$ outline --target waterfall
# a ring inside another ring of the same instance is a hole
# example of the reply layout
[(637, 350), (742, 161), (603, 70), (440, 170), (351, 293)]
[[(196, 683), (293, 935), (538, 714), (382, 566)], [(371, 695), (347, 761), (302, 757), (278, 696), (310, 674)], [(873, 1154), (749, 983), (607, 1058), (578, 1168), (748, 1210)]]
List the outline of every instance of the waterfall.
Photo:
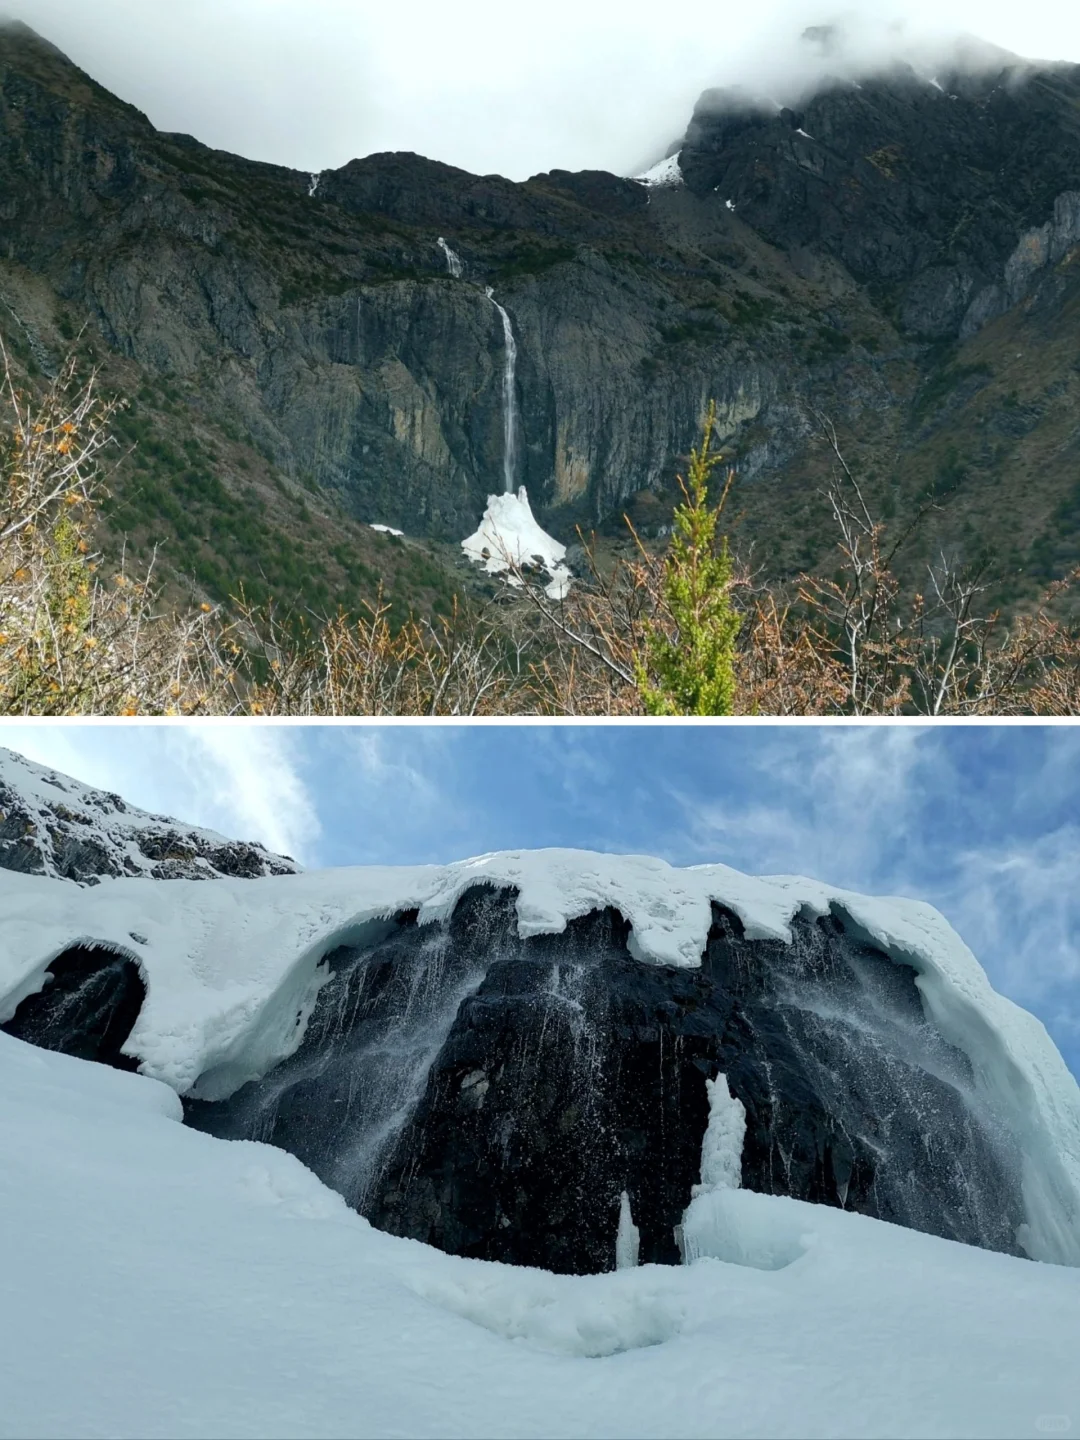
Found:
[(444, 1045), (462, 1003), (480, 985), (491, 957), (456, 952), (445, 924), (405, 932), (369, 948), (342, 947), (326, 958), (330, 976), (322, 987), (298, 1051), (261, 1080), (245, 1086), (227, 1101), (214, 1104), (187, 1102), (187, 1123), (226, 1138), (248, 1138), (279, 1145), (295, 1154), (362, 1213), (422, 1095), (433, 1062)]
[(316, 198), (322, 177), (322, 172), (312, 172), (310, 175), (310, 181), (308, 193), (309, 198)]
[(464, 263), (443, 237), (438, 237), (437, 245), (443, 252), (447, 260), (448, 272), (453, 278), (458, 279), (462, 277), (464, 269)]
[(504, 416), (504, 488), (506, 493), (514, 493), (516, 476), (517, 420), (516, 377), (517, 347), (510, 318), (506, 310), (495, 300), (493, 289), (488, 287), (485, 293), (502, 317), (505, 343), (505, 364), (503, 382)]

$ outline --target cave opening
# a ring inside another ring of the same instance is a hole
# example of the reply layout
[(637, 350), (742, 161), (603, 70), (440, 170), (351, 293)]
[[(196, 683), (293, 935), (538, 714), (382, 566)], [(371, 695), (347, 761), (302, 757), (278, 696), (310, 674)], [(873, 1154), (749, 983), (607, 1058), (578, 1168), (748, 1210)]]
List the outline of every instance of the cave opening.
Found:
[(146, 998), (146, 989), (138, 963), (102, 946), (75, 945), (66, 950), (48, 964), (45, 987), (22, 1001), (11, 1019), (0, 1030), (27, 1043), (129, 1072), (137, 1072), (140, 1060), (123, 1052)]

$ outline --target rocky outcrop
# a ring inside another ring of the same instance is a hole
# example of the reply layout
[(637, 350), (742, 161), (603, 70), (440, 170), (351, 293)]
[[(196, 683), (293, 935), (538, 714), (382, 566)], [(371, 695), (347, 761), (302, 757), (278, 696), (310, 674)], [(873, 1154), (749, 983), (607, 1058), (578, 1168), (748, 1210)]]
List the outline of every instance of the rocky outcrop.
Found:
[(1008, 259), (1002, 310), (1023, 294), (1022, 274), (1062, 255), (1076, 240), (1071, 191), (1080, 172), (1080, 70), (1075, 66), (1041, 70), (1018, 63), (980, 74), (945, 73), (931, 82), (905, 67), (863, 83), (833, 82), (797, 111), (753, 106), (743, 96), (715, 90), (701, 97), (681, 151), (680, 164), (688, 185), (697, 193), (722, 195), (748, 223), (783, 250), (809, 246), (837, 257), (860, 282), (903, 286), (902, 317), (908, 331), (927, 338), (956, 337), (968, 313), (969, 296), (997, 279)]
[(48, 768), (37, 766), (14, 752), (0, 748), (0, 867), (24, 873), (72, 880), (82, 884), (98, 884), (102, 879), (141, 875), (156, 879), (248, 878), (295, 873), (298, 867), (291, 859), (271, 853), (259, 844), (233, 841), (210, 831), (182, 825), (166, 817), (151, 815), (128, 805), (120, 796), (96, 790)]
[(518, 938), (513, 894), (479, 887), (465, 894), (446, 925), (418, 927), (412, 914), (399, 916), (397, 932), (369, 951), (337, 950), (299, 1051), (269, 1074), (220, 1103), (185, 1101), (188, 1123), (220, 1136), (265, 1140), (292, 1151), (379, 1227), (464, 1255), (578, 1274), (614, 1268), (623, 1193), (639, 1233), (641, 1262), (678, 1263), (680, 1219), (701, 1176), (702, 1144), (709, 1118), (707, 1082), (721, 1073), (747, 1115), (740, 1179), (746, 1188), (841, 1207), (962, 1241), (1015, 1253), (1022, 1212), (1015, 1156), (973, 1094), (969, 1061), (939, 1038), (924, 1016), (913, 972), (844, 934), (842, 917), (796, 922), (792, 944), (747, 940), (734, 916), (718, 908), (701, 970), (644, 965), (627, 952), (628, 924), (613, 910), (572, 921), (563, 935)]
[[(512, 856), (514, 882), (495, 885), (473, 877), (448, 911), (422, 925), (420, 910), (380, 901), (373, 920), (332, 923), (322, 901), (310, 917), (298, 902), (303, 947), (322, 926), (333, 949), (300, 962), (267, 1007), (271, 1031), (293, 1033), (255, 1046), (256, 1059), (196, 1060), (169, 1082), (182, 1094), (187, 1124), (222, 1138), (264, 1141), (293, 1153), (377, 1227), (461, 1255), (578, 1274), (614, 1269), (635, 1248), (640, 1263), (678, 1264), (682, 1219), (698, 1186), (735, 1185), (864, 1214), (947, 1238), (1017, 1255), (1025, 1221), (1016, 1126), (969, 1060), (942, 1037), (925, 1010), (914, 966), (867, 942), (840, 899), (795, 913), (788, 940), (750, 938), (732, 909), (702, 905), (700, 965), (646, 960), (626, 917), (597, 891), (587, 855), (559, 883), (585, 876), (583, 907), (568, 902), (566, 928), (522, 936), (518, 917), (523, 856)], [(154, 975), (186, 996), (180, 1028), (215, 1032), (235, 1020), (195, 1021), (179, 955), (163, 962), (158, 947), (172, 939), (167, 894), (154, 898), (143, 921), (123, 918), (123, 899), (148, 900), (145, 885), (98, 890), (109, 921), (71, 918), (29, 972), (17, 972), (0, 1028), (11, 1037), (84, 1059), (134, 1071), (140, 1067), (136, 1029)], [(284, 861), (127, 807), (117, 798), (0, 753), (6, 818), (17, 809), (33, 820), (21, 852), (9, 842), (0, 860), (12, 867), (109, 887), (116, 870), (162, 878), (284, 872)], [(231, 1010), (254, 1013), (267, 995), (228, 984), (228, 968), (200, 960), (193, 968)], [(652, 896), (667, 926), (687, 903), (686, 891)], [(289, 909), (296, 878), (258, 902)], [(244, 903), (235, 886), (223, 899), (230, 915)], [(631, 908), (641, 884), (618, 882)]]

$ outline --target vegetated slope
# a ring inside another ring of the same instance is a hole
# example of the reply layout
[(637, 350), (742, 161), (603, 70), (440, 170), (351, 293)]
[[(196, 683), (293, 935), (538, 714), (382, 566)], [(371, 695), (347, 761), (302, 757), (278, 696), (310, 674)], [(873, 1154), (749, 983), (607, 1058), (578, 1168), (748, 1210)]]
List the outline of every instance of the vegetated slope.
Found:
[[(446, 607), (450, 546), (475, 528), (487, 495), (503, 486), (503, 329), (485, 287), (509, 310), (517, 334), (521, 445), (519, 474), (546, 529), (570, 539), (575, 524), (617, 526), (625, 510), (649, 535), (668, 521), (675, 468), (715, 397), (726, 451), (739, 467), (739, 545), (754, 544), (773, 576), (830, 564), (834, 539), (818, 488), (831, 463), (808, 412), (829, 414), (880, 512), (903, 520), (931, 493), (940, 503), (905, 556), (908, 571), (943, 547), (964, 560), (994, 551), (1017, 597), (1080, 560), (1076, 408), (1080, 158), (1080, 81), (1076, 67), (1029, 71), (1006, 60), (994, 74), (923, 79), (908, 71), (826, 89), (800, 112), (763, 110), (715, 93), (702, 97), (679, 155), (684, 183), (651, 188), (599, 172), (550, 172), (522, 184), (469, 174), (411, 154), (376, 155), (315, 178), (212, 151), (189, 137), (163, 135), (23, 27), (0, 31), (0, 168), (6, 199), (0, 322), (27, 365), (46, 366), (84, 322), (112, 376), (137, 398), (123, 424), (138, 449), (119, 474), (110, 525), (145, 546), (166, 531), (166, 559), (218, 595), (245, 579), (260, 595), (289, 589), (317, 608), (359, 595), (389, 572), (398, 593)], [(447, 545), (433, 552), (374, 538), (353, 521), (383, 522)], [(447, 274), (443, 235), (466, 265), (461, 279)]]

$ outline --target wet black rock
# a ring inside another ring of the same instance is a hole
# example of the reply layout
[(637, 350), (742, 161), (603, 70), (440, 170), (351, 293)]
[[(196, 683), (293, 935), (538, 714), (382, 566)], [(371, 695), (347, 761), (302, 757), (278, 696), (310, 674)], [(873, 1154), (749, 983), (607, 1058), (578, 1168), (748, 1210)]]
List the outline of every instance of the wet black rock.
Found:
[(147, 994), (137, 963), (100, 947), (74, 946), (49, 963), (44, 989), (22, 1001), (11, 1020), (0, 1026), (0, 1031), (30, 1044), (127, 1071), (137, 1071), (139, 1060), (121, 1053), (130, 1035)]
[(795, 920), (793, 944), (746, 940), (735, 917), (718, 909), (700, 970), (645, 965), (629, 954), (627, 922), (611, 909), (572, 921), (562, 936), (517, 937), (513, 894), (478, 888), (464, 896), (448, 924), (418, 929), (412, 916), (370, 951), (337, 951), (298, 1054), (224, 1103), (186, 1101), (188, 1122), (218, 1135), (266, 1140), (292, 1151), (379, 1227), (463, 1255), (581, 1274), (613, 1268), (620, 1196), (626, 1190), (641, 1237), (641, 1261), (678, 1262), (680, 1221), (697, 1180), (709, 1108), (706, 1081), (722, 1072), (747, 1115), (741, 1180), (746, 1188), (849, 1209), (965, 1242), (1018, 1254), (1015, 1231), (1022, 1218), (1016, 1160), (1008, 1140), (974, 1096), (970, 1065), (925, 1021), (913, 971), (845, 934), (842, 916)]

